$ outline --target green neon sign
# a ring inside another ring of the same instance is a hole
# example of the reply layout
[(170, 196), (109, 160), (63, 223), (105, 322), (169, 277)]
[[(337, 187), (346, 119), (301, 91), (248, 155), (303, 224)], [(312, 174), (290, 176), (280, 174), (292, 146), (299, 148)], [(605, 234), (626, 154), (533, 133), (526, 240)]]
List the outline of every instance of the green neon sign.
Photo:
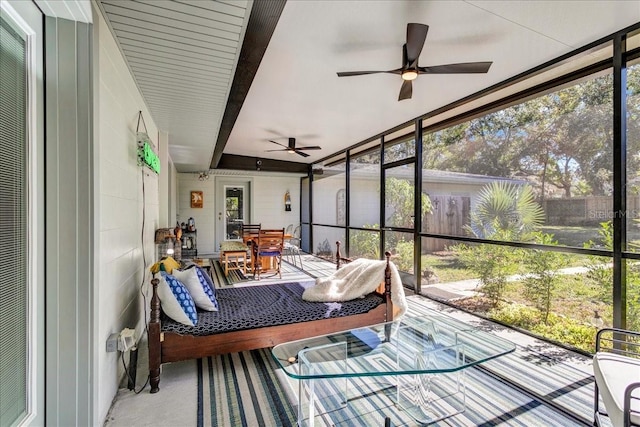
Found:
[(151, 145), (148, 141), (138, 141), (138, 164), (147, 166), (156, 173), (160, 173), (160, 160), (158, 155), (154, 151)]

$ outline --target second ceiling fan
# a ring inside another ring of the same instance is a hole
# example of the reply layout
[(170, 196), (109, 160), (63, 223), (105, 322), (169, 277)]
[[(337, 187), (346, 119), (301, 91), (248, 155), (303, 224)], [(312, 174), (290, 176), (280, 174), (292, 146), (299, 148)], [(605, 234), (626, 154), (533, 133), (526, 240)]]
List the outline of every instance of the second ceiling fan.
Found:
[(294, 153), (299, 155), (303, 157), (309, 157), (309, 154), (303, 152), (306, 150), (319, 150), (322, 148), (319, 146), (314, 146), (296, 147), (296, 138), (288, 138), (288, 146), (275, 141), (269, 140), (271, 142), (278, 145), (284, 147), (283, 149), (267, 150), (267, 152), (282, 151), (286, 151), (293, 154)]
[(383, 71), (362, 71), (340, 72), (336, 73), (339, 77), (343, 77), (382, 73), (387, 73), (401, 75), (403, 82), (400, 91), (398, 101), (412, 98), (412, 81), (417, 78), (419, 74), (455, 74), (478, 73), (487, 73), (492, 63), (493, 62), (479, 62), (459, 63), (440, 65), (421, 67), (418, 64), (418, 60), (424, 45), (429, 27), (428, 25), (416, 23), (407, 23), (407, 29), (406, 44), (403, 45), (403, 53), (402, 51), (403, 64), (401, 68)]

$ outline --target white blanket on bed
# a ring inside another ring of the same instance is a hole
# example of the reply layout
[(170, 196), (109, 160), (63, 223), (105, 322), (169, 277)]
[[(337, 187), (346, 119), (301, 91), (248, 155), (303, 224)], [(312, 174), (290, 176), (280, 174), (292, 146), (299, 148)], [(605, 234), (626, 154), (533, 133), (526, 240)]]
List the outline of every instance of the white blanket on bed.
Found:
[[(343, 266), (332, 275), (324, 278), (317, 278), (315, 285), (308, 288), (303, 292), (302, 298), (307, 301), (320, 302), (336, 302), (356, 299), (374, 291), (384, 280), (384, 273), (386, 266), (386, 261), (382, 260), (358, 259)], [(396, 317), (403, 315), (407, 309), (407, 305), (401, 280), (396, 266), (390, 262), (391, 276), (391, 299), (395, 308), (399, 310)]]

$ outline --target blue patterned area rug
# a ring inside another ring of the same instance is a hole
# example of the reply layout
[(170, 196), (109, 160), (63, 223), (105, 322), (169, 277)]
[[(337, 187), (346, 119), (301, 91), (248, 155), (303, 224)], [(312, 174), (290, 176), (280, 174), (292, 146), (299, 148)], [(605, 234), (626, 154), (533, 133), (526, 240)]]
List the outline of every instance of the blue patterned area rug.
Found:
[(239, 287), (244, 286), (267, 285), (275, 283), (313, 281), (315, 277), (284, 260), (281, 267), (282, 271), (282, 279), (278, 275), (273, 273), (263, 274), (259, 280), (253, 277), (252, 273), (243, 274), (241, 270), (230, 270), (228, 276), (225, 276), (223, 267), (218, 259), (209, 259), (213, 266), (211, 273), (216, 288), (222, 288), (230, 286)]
[[(298, 382), (285, 376), (273, 360), (269, 349), (262, 349), (202, 359), (198, 360), (198, 426), (242, 427), (265, 426), (296, 426)], [(466, 371), (467, 380), (466, 411), (432, 425), (465, 426), (560, 426), (567, 427), (584, 425), (525, 393), (513, 388), (505, 382), (481, 369), (471, 368)], [(385, 417), (389, 417), (393, 426), (415, 426), (420, 425), (407, 412), (398, 408), (394, 402), (396, 394), (395, 386), (367, 378), (350, 378), (349, 389), (357, 397), (350, 397), (349, 403), (345, 408), (317, 416), (314, 420), (314, 426), (384, 426)]]

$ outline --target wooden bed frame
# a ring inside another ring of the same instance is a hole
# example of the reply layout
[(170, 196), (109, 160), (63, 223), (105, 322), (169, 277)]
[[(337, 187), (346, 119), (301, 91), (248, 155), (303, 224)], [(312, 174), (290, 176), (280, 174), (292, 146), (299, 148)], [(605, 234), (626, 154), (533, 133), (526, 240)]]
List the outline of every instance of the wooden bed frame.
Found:
[[(160, 374), (161, 364), (235, 352), (271, 347), (284, 342), (317, 336), (375, 324), (393, 320), (393, 307), (391, 299), (391, 271), (389, 265), (391, 253), (386, 252), (386, 263), (383, 293), (376, 292), (384, 298), (383, 303), (366, 313), (337, 318), (333, 318), (304, 322), (304, 327), (300, 327), (301, 323), (297, 323), (237, 331), (227, 332), (203, 336), (183, 335), (173, 332), (161, 332), (161, 306), (157, 291), (158, 279), (152, 279), (152, 291), (150, 320), (148, 325), (149, 353), (149, 363), (151, 394), (159, 391)], [(348, 259), (341, 258), (339, 244), (336, 255), (337, 268)]]

